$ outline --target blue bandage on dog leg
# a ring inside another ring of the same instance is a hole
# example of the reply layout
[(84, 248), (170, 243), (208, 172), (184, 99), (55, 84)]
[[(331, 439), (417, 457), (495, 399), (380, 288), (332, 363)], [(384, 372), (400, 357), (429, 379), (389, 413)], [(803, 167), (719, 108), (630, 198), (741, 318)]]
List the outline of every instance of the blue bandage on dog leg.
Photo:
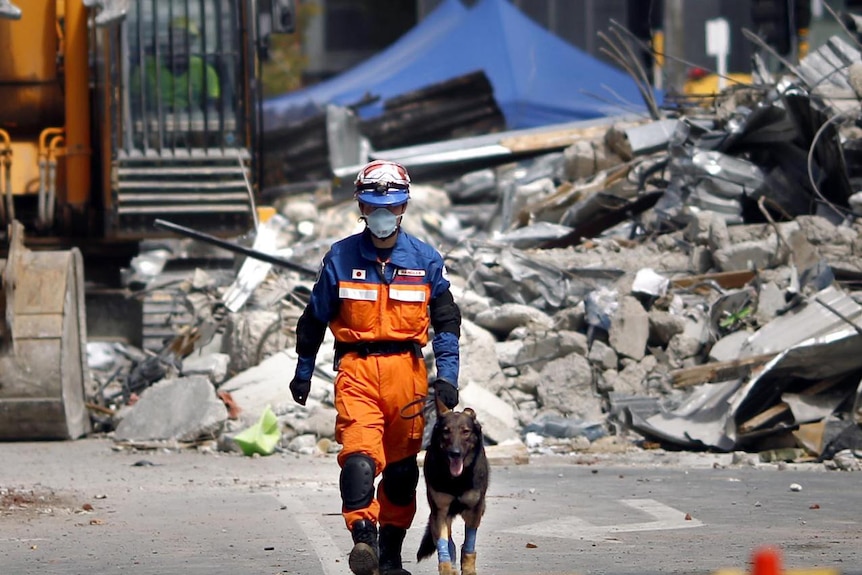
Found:
[(457, 557), (456, 546), (454, 540), (450, 537), (448, 544), (449, 544), (449, 553), (452, 563), (456, 563), (457, 561)]
[(451, 556), (449, 552), (449, 540), (443, 538), (437, 539), (437, 549), (438, 563), (451, 563), (452, 561)]
[(475, 548), (477, 533), (477, 528), (473, 528), (467, 527), (465, 530), (465, 535), (464, 544), (462, 550), (463, 553), (475, 553)]

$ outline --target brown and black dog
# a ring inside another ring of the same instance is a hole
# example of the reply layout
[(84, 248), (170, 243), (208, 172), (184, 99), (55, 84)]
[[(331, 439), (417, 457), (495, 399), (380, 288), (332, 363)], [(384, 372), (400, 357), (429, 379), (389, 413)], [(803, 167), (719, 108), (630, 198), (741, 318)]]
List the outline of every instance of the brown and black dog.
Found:
[(484, 448), (482, 430), (474, 411), (469, 408), (459, 411), (451, 411), (438, 403), (438, 416), (431, 435), (424, 462), (424, 474), (430, 511), (428, 525), (417, 553), (417, 560), (422, 560), (437, 552), (439, 575), (457, 575), (454, 565), (456, 558), (456, 551), (451, 529), (452, 519), (459, 515), (465, 520), (465, 537), (461, 552), (461, 575), (476, 575), (476, 554), (475, 547), (476, 533), (485, 510), (486, 493), (489, 483), (489, 467)]

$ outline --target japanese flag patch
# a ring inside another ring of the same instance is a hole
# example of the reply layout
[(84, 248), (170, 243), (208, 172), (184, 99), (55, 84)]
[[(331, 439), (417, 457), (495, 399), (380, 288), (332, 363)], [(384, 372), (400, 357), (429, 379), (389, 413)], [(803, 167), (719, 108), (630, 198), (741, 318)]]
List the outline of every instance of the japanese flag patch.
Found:
[(366, 278), (366, 270), (364, 269), (352, 269), (351, 275), (351, 279), (356, 280), (365, 280)]

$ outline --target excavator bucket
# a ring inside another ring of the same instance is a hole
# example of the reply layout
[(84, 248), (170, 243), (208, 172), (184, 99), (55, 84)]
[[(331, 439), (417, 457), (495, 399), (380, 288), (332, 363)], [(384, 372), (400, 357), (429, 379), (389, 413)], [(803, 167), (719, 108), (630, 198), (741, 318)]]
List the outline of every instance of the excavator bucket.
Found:
[(86, 362), (86, 326), (83, 259), (79, 250), (59, 251), (31, 251), (24, 246), (24, 227), (14, 220), (9, 229), (7, 259), (0, 259), (0, 401), (0, 440), (10, 441), (75, 439), (89, 433), (91, 425), (85, 402), (85, 391), (89, 373)]

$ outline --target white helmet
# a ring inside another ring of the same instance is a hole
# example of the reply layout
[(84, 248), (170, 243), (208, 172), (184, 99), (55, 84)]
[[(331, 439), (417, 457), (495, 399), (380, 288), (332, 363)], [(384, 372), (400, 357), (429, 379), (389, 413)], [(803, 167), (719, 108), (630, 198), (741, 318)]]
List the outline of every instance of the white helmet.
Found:
[(395, 162), (383, 160), (376, 160), (367, 164), (361, 169), (356, 178), (354, 196), (361, 203), (376, 207), (390, 207), (399, 206), (408, 202), (409, 198), (409, 192), (410, 178), (404, 166)]

